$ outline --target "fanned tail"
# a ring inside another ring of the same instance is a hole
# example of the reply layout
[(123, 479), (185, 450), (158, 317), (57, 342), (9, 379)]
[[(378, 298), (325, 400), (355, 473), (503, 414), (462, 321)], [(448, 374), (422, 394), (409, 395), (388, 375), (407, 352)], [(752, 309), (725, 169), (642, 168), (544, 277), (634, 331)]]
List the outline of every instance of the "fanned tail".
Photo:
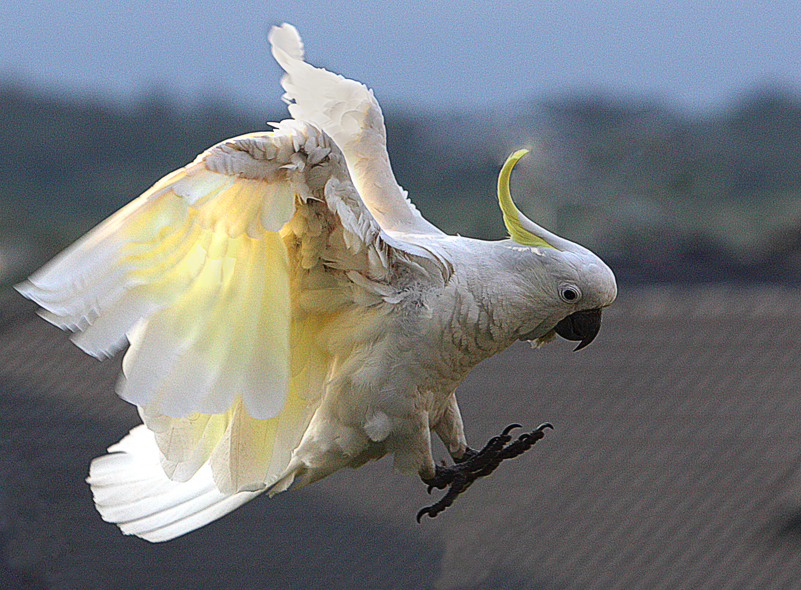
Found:
[(163, 542), (185, 534), (216, 520), (254, 498), (268, 489), (230, 493), (221, 493), (215, 484), (210, 466), (206, 463), (188, 482), (171, 481), (163, 470), (154, 436), (143, 424), (131, 430), (122, 440), (108, 449), (110, 454), (92, 460), (88, 479), (97, 509), (105, 521), (117, 524), (125, 535), (135, 535), (152, 542)]

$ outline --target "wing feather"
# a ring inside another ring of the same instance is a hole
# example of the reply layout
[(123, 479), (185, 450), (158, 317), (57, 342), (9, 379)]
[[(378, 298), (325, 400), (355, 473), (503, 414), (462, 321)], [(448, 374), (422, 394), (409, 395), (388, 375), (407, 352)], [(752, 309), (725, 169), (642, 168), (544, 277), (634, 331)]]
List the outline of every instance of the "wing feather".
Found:
[(343, 152), (354, 184), (373, 216), (386, 231), (442, 235), (441, 231), (422, 217), (397, 182), (392, 171), (386, 146), (386, 132), (382, 111), (371, 90), (362, 84), (305, 62), (303, 45), (297, 30), (291, 24), (272, 27), (269, 37), (274, 58), (286, 72), (281, 82), (285, 90), (284, 99), (289, 105), (289, 111), (296, 120), (309, 122), (319, 127), (330, 136)]
[[(125, 399), (164, 415), (183, 416), (192, 412), (217, 413), (226, 409), (240, 396), (253, 417), (268, 418), (278, 413), (283, 404), (288, 380), (290, 304), (287, 254), (278, 230), (294, 215), (296, 194), (312, 194), (302, 175), (302, 155), (291, 151), (283, 161), (276, 159), (281, 149), (294, 146), (302, 136), (302, 145), (317, 148), (326, 141), (319, 132), (297, 125), (266, 134), (253, 134), (218, 144), (184, 168), (169, 175), (40, 270), (19, 290), (44, 307), (43, 316), (58, 326), (79, 332), (73, 339), (83, 350), (100, 357), (110, 355), (130, 341), (119, 392)], [(272, 153), (275, 158), (259, 160)]]
[(287, 467), (325, 388), (332, 357), (343, 336), (331, 327), (340, 309), (398, 303), (405, 295), (393, 272), (443, 274), (448, 270), (421, 248), (389, 237), (373, 218), (350, 179), (343, 157), (335, 144), (315, 127), (289, 120), (272, 132), (242, 136), (215, 145), (187, 166), (165, 177), (40, 270), (17, 289), (43, 307), (42, 315), (56, 325), (76, 331), (72, 338), (82, 349), (98, 357), (111, 355), (129, 343), (118, 388), (121, 397), (137, 405), (148, 430), (139, 428), (92, 465), (90, 481), (100, 513), (127, 533), (158, 541), (177, 536), (221, 516), (270, 486), (285, 490), (295, 478)]

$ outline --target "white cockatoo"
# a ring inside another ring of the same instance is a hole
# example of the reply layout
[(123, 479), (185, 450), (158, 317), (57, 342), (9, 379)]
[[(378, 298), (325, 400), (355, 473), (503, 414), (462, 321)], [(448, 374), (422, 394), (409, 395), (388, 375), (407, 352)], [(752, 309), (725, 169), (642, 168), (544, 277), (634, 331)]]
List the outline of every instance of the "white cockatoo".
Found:
[[(266, 491), (271, 494), (305, 485), (337, 471), (391, 454), (397, 469), (417, 473), (430, 487), (451, 487), (443, 499), (419, 513), (435, 516), (477, 477), (489, 473), (500, 461), (524, 451), (543, 435), (546, 424), (510, 443), (509, 427), (478, 453), (468, 447), (454, 389), (477, 363), (521, 340), (544, 344), (558, 334), (586, 346), (598, 332), (602, 310), (616, 299), (616, 283), (612, 271), (592, 252), (541, 228), (518, 211), (509, 195), (509, 175), (526, 150), (515, 152), (504, 165), (498, 183), (501, 208), (511, 239), (493, 242), (446, 235), (422, 217), (397, 184), (389, 163), (382, 112), (371, 91), (362, 84), (305, 63), (302, 41), (288, 23), (270, 30), (272, 53), (286, 73), (281, 80), (292, 117), (273, 129), (222, 141), (166, 177), (51, 261), (17, 289), (41, 306), (46, 320), (74, 332), (73, 341), (91, 356), (109, 357), (129, 343), (117, 392), (138, 407), (143, 423), (91, 464), (89, 480), (99, 514), (128, 534), (162, 542), (201, 527)], [(432, 431), (440, 437), (456, 463), (450, 467), (434, 464), (430, 439)]]

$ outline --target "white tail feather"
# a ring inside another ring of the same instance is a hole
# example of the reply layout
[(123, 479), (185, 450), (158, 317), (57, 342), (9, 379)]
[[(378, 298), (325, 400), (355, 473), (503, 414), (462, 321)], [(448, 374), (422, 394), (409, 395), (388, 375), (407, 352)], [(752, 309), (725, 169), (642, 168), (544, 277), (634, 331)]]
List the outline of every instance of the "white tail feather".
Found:
[(205, 464), (188, 482), (177, 482), (169, 479), (162, 468), (154, 435), (143, 424), (134, 429), (118, 443), (109, 448), (109, 454), (92, 461), (87, 481), (91, 486), (96, 506), (104, 520), (117, 524), (124, 534), (132, 534), (152, 542), (166, 541), (195, 530), (229, 513), (266, 490), (240, 492), (227, 494), (220, 492), (214, 482), (210, 466)]

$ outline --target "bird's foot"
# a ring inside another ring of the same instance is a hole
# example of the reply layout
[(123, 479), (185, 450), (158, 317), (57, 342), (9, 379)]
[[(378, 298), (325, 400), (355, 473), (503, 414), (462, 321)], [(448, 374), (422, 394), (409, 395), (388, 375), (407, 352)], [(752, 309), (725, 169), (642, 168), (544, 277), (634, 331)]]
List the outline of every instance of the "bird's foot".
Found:
[(435, 488), (440, 489), (449, 488), (445, 495), (437, 502), (419, 511), (417, 517), (418, 524), (424, 515), (433, 518), (453, 504), (456, 498), (462, 493), (477, 479), (491, 474), (503, 460), (516, 457), (525, 452), (539, 440), (543, 438), (546, 429), (553, 428), (550, 423), (544, 423), (532, 431), (521, 435), (512, 443), (510, 432), (521, 425), (513, 424), (505, 428), (501, 435), (494, 437), (478, 452), (468, 448), (463, 456), (455, 460), (456, 464), (451, 467), (436, 465), (434, 477), (422, 479), (427, 484), (429, 493)]

